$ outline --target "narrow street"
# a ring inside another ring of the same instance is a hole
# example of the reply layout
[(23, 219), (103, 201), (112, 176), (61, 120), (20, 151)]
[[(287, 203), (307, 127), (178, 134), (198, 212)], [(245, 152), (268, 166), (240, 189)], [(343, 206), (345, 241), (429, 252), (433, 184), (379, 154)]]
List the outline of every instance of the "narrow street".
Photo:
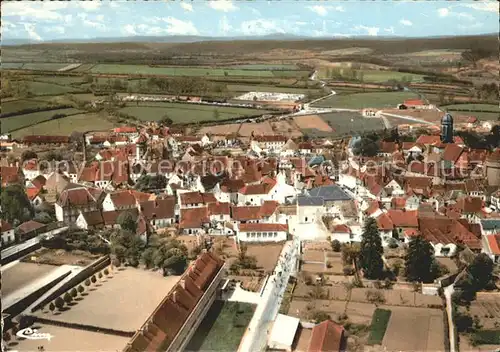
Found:
[(454, 286), (453, 284), (449, 286), (448, 286), (444, 289), (444, 293), (446, 300), (446, 309), (447, 313), (449, 330), (450, 352), (455, 352), (455, 334), (453, 318), (452, 303), (451, 298), (454, 291)]
[(262, 351), (266, 349), (268, 335), (272, 323), (277, 315), (291, 274), (297, 270), (298, 263), (298, 259), (300, 255), (300, 242), (297, 238), (292, 241), (286, 242), (273, 273), (269, 278), (260, 298), (260, 303), (259, 303), (240, 344), (238, 352), (253, 352)]

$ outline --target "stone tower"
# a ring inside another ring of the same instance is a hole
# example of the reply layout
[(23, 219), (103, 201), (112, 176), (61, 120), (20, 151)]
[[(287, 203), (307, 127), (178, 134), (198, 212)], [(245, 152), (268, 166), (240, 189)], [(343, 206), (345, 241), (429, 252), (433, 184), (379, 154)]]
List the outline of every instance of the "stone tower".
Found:
[(453, 120), (452, 116), (448, 113), (447, 113), (442, 117), (441, 122), (441, 142), (446, 143), (453, 143), (454, 139), (453, 138)]

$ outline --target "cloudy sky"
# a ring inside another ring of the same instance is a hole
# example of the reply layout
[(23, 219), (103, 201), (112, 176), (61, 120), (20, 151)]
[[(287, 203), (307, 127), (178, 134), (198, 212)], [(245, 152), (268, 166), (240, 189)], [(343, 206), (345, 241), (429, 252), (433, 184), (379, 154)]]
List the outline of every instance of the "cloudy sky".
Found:
[(203, 0), (185, 1), (126, 2), (122, 1), (72, 1), (49, 2), (27, 1), (14, 2), (2, 1), (1, 22), (2, 38), (13, 39), (28, 38), (34, 40), (71, 39), (144, 35), (150, 36), (157, 35), (249, 36), (283, 33), (312, 36), (349, 37), (360, 36), (428, 36), (497, 33), (499, 29), (498, 13), (500, 4), (495, 0), (472, 1), (462, 0), (457, 2), (396, 0), (388, 1), (304, 1), (296, 0), (275, 1), (257, 0), (252, 2), (224, 0), (210, 1)]

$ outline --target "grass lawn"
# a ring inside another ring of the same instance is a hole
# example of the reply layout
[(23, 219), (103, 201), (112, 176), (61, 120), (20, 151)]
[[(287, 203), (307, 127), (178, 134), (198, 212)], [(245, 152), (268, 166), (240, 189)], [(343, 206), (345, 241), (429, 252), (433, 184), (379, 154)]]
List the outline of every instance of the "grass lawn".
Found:
[(83, 77), (79, 76), (59, 76), (39, 75), (41, 76), (36, 76), (33, 78), (37, 81), (41, 81), (44, 82), (53, 83), (61, 85), (69, 85), (75, 83), (82, 83), (83, 81)]
[[(40, 123), (46, 121), (50, 120), (56, 114), (76, 115), (82, 111), (71, 108), (67, 109), (62, 109), (45, 111), (21, 115), (14, 116), (1, 119), (1, 133), (9, 133), (13, 131)], [(39, 134), (37, 127), (33, 127), (31, 133)]]
[(71, 64), (69, 63), (27, 63), (23, 66), (23, 70), (31, 70), (50, 71), (56, 71), (63, 68)]
[(372, 319), (370, 330), (370, 334), (367, 343), (369, 345), (381, 344), (385, 334), (390, 317), (392, 312), (389, 310), (377, 308), (374, 312)]
[(326, 108), (330, 107), (335, 108), (348, 108), (353, 109), (374, 108), (395, 107), (407, 99), (415, 99), (419, 98), (417, 94), (410, 92), (374, 92), (372, 93), (359, 93), (350, 95), (334, 96), (329, 97), (311, 105), (311, 107)]
[(247, 108), (223, 107), (218, 107), (205, 105), (174, 103), (153, 103), (140, 104), (138, 107), (134, 103), (118, 111), (134, 116), (141, 120), (148, 121), (156, 121), (161, 119), (164, 115), (168, 115), (175, 123), (189, 123), (206, 120), (214, 120), (214, 110), (219, 111), (219, 119), (228, 119), (267, 113), (270, 111), (264, 110)]
[(224, 301), (216, 300), (201, 323), (185, 349), (187, 351), (209, 351), (228, 352), (237, 350), (246, 328), (252, 317), (254, 312), (254, 305), (245, 303)]
[(79, 89), (67, 86), (64, 86), (56, 84), (42, 82), (30, 81), (26, 81), (29, 91), (35, 95), (57, 95), (75, 92), (81, 91)]
[(447, 110), (456, 111), (462, 110), (473, 111), (481, 111), (496, 112), (500, 112), (500, 108), (498, 105), (488, 104), (452, 104), (454, 105), (450, 105), (440, 106), (443, 108)]
[(5, 114), (19, 111), (32, 108), (47, 106), (49, 102), (36, 100), (26, 99), (18, 99), (20, 100), (15, 100), (6, 102), (2, 102), (1, 107), (1, 114)]
[(49, 135), (53, 134), (58, 135), (69, 135), (73, 132), (99, 131), (104, 130), (108, 130), (118, 126), (119, 125), (113, 123), (98, 115), (99, 114), (78, 114), (55, 120), (51, 120), (39, 123), (34, 127), (29, 127), (14, 131), (12, 134), (12, 138), (19, 138), (27, 135), (31, 135), (34, 130), (36, 134), (45, 134)]

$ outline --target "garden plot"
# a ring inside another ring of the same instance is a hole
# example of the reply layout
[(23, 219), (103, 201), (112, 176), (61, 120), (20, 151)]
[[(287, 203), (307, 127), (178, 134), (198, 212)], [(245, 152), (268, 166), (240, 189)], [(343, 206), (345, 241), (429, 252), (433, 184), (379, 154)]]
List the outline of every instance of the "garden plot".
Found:
[(282, 93), (272, 92), (249, 92), (234, 98), (235, 100), (254, 101), (298, 101), (304, 98), (306, 95), (302, 94)]

